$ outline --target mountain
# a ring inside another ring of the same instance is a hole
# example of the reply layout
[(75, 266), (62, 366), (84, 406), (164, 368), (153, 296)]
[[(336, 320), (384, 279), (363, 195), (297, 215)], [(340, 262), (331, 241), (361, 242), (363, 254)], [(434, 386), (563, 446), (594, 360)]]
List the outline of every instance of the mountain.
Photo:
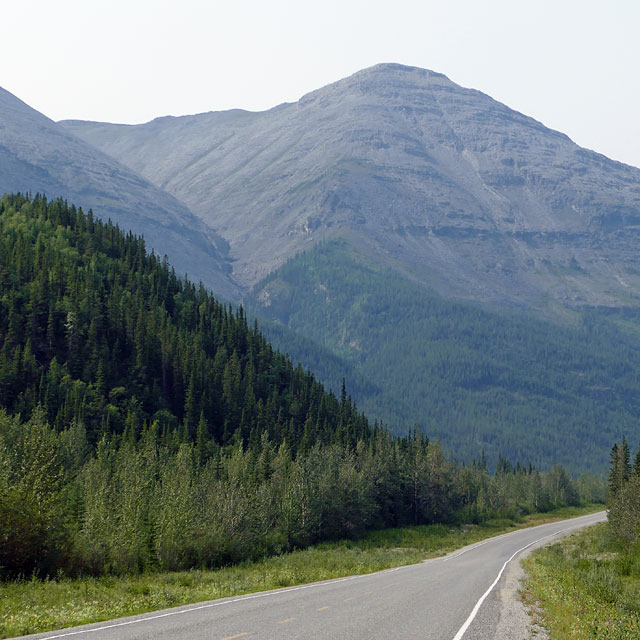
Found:
[[(193, 212), (227, 239), (235, 280), (246, 289), (243, 297), (249, 311), (275, 323), (264, 328), (276, 345), (334, 382), (337, 366), (355, 377), (354, 399), (372, 415), (403, 431), (418, 423), (467, 461), (484, 449), (490, 465), (502, 455), (545, 466), (559, 460), (575, 470), (605, 470), (610, 444), (626, 432), (633, 443), (639, 438), (637, 393), (640, 340), (638, 234), (640, 227), (640, 170), (579, 147), (566, 137), (474, 90), (462, 88), (440, 73), (397, 65), (378, 65), (266, 112), (232, 111), (162, 119), (134, 126), (66, 121), (63, 126), (185, 202)], [(290, 342), (291, 330), (304, 338)]]
[(51, 198), (63, 197), (86, 209), (91, 208), (98, 217), (114, 220), (123, 230), (145, 235), (147, 246), (161, 255), (168, 254), (179, 273), (188, 272), (193, 279), (200, 279), (223, 296), (237, 297), (238, 289), (229, 276), (230, 268), (225, 241), (174, 197), (156, 187), (140, 175), (76, 137), (5, 90), (0, 87), (0, 192), (19, 192), (44, 193)]
[(324, 239), (343, 237), (359, 251), (372, 256), (420, 284), (449, 297), (546, 309), (566, 305), (637, 305), (640, 277), (637, 247), (640, 224), (640, 170), (579, 147), (566, 137), (474, 90), (460, 87), (438, 72), (383, 63), (304, 96), (300, 101), (259, 113), (236, 110), (188, 116), (160, 118), (143, 125), (130, 126), (70, 121), (63, 126), (179, 198), (229, 242), (234, 278), (248, 288), (299, 252)]

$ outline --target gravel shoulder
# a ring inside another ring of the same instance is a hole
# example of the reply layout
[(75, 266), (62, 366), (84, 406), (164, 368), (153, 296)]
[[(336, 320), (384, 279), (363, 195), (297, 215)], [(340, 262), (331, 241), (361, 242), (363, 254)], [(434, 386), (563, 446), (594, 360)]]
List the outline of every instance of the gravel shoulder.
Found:
[(520, 591), (522, 587), (522, 583), (527, 574), (522, 566), (522, 560), (536, 548), (543, 546), (549, 542), (545, 541), (528, 549), (516, 561), (509, 564), (496, 590), (496, 604), (500, 611), (495, 640), (549, 640), (550, 638), (545, 628), (539, 625), (536, 621), (535, 609), (530, 608), (523, 603)]
[(480, 640), (485, 638), (486, 630), (491, 628), (492, 620), (494, 632), (491, 640), (550, 640), (550, 636), (547, 630), (540, 622), (540, 617), (535, 605), (530, 605), (523, 602), (522, 593), (523, 583), (527, 576), (526, 572), (522, 565), (522, 561), (536, 549), (552, 544), (561, 538), (576, 532), (572, 530), (559, 533), (551, 538), (542, 539), (524, 551), (506, 567), (502, 577), (487, 599), (480, 611), (476, 622), (465, 636), (465, 640)]

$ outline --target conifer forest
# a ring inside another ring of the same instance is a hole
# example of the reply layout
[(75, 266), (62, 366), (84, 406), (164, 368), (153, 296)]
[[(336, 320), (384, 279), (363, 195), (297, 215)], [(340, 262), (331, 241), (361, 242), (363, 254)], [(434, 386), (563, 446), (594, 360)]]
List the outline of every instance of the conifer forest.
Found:
[[(324, 540), (355, 537), (370, 529), (412, 524), (475, 522), (579, 503), (580, 498), (603, 499), (599, 485), (585, 476), (574, 482), (560, 465), (547, 472), (500, 456), (496, 470), (488, 469), (480, 450), (472, 463), (456, 463), (437, 441), (417, 430), (398, 437), (385, 425), (370, 421), (352, 402), (344, 382), (339, 395), (325, 389), (312, 374), (272, 347), (241, 308), (222, 304), (204, 287), (177, 276), (166, 259), (146, 251), (145, 241), (62, 200), (49, 201), (41, 196), (5, 195), (0, 204), (0, 577), (120, 574), (151, 570), (214, 567), (285, 552)], [(615, 490), (624, 493), (633, 480), (617, 482)]]

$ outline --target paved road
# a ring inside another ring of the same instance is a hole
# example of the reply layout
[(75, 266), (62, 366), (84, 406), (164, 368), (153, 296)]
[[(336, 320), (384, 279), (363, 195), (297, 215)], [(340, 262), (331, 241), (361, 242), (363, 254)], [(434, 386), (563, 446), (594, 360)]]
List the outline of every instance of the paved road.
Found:
[(368, 640), (387, 639), (454, 640), (493, 639), (500, 612), (489, 606), (482, 606), (501, 576), (506, 563), (517, 560), (519, 553), (543, 539), (550, 540), (605, 519), (606, 513), (600, 513), (517, 531), (484, 541), (442, 557), (418, 564), (376, 573), (208, 602), (104, 623), (30, 636), (34, 638), (81, 640), (236, 640), (303, 640)]

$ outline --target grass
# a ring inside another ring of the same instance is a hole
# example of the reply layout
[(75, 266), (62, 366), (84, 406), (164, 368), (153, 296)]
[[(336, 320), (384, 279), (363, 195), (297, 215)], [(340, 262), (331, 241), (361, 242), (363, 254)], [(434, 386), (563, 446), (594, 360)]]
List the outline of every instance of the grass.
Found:
[(553, 545), (534, 552), (523, 563), (528, 574), (525, 591), (525, 601), (535, 606), (541, 623), (548, 629), (553, 640), (578, 640), (587, 639), (610, 640), (637, 640), (640, 636), (640, 547), (625, 548), (611, 539), (607, 524), (603, 523), (573, 535)]
[(165, 573), (148, 573), (139, 575), (74, 578), (60, 577), (54, 580), (23, 580), (0, 585), (0, 638), (35, 633), (142, 613), (192, 603), (357, 574), (363, 574), (414, 563), (437, 556), (484, 539), (520, 528), (569, 517), (574, 517), (601, 510), (603, 505), (590, 505), (585, 507), (563, 508), (550, 513), (528, 516), (520, 521), (498, 520), (479, 525), (452, 528), (445, 525), (431, 525), (372, 531), (361, 539), (326, 543), (280, 556), (220, 569)]

